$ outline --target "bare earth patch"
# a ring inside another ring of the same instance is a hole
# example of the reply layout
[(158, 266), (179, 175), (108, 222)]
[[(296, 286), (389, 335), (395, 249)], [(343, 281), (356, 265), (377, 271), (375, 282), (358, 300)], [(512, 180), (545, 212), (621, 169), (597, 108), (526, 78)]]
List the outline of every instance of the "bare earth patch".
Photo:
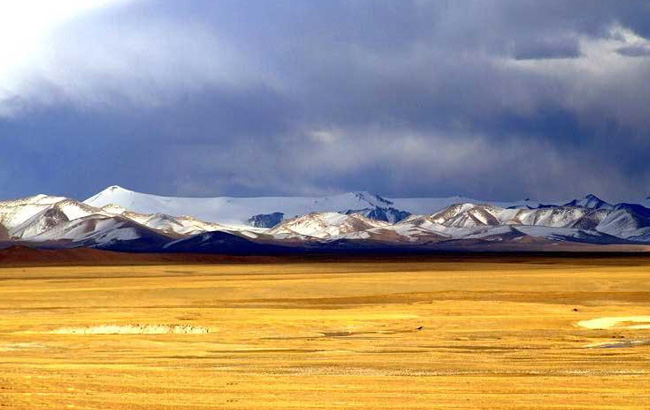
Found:
[(127, 334), (204, 334), (209, 333), (209, 328), (187, 325), (149, 325), (135, 324), (133, 325), (107, 325), (88, 327), (74, 327), (57, 329), (51, 332), (54, 334), (69, 334), (92, 335)]

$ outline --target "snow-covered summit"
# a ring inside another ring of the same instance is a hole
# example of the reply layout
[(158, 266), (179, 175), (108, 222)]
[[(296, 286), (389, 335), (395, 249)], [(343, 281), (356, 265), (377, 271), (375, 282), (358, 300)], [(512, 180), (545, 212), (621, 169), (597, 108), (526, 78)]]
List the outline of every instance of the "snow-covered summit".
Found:
[(344, 214), (333, 212), (325, 212), (321, 213), (310, 213), (285, 222), (270, 230), (269, 234), (282, 239), (306, 237), (324, 239), (344, 237), (345, 236), (354, 233), (367, 231), (373, 229), (389, 228), (391, 224), (381, 221), (373, 220), (358, 214)]
[[(11, 201), (0, 202), (0, 232), (3, 240), (17, 240), (34, 242), (53, 241), (69, 241), (86, 244), (89, 237), (99, 240), (99, 236), (92, 236), (90, 232), (99, 229), (100, 220), (103, 227), (122, 227), (128, 221), (129, 231), (152, 232), (154, 236), (158, 234), (175, 237), (209, 231), (223, 230), (227, 228), (213, 223), (209, 223), (190, 217), (178, 217), (162, 214), (144, 214), (133, 212), (124, 207), (112, 204), (100, 208), (68, 198), (39, 195)], [(118, 187), (110, 187), (109, 192), (121, 194), (130, 192)], [(128, 235), (119, 234), (116, 238), (133, 239)]]
[(67, 199), (63, 197), (50, 196), (42, 194), (21, 199), (0, 202), (0, 224), (6, 228), (11, 229), (23, 223), (36, 214), (57, 203)]
[(190, 215), (201, 220), (235, 226), (245, 226), (250, 217), (278, 212), (283, 214), (288, 219), (314, 212), (342, 212), (381, 208), (388, 208), (394, 205), (393, 201), (364, 191), (321, 197), (264, 197), (248, 198), (226, 197), (202, 198), (169, 197), (140, 193), (117, 186), (111, 186), (83, 202), (89, 205), (100, 208), (107, 206), (124, 208), (134, 212), (149, 214), (160, 213), (172, 215)]
[(587, 194), (584, 198), (580, 199), (576, 199), (569, 202), (564, 205), (567, 206), (582, 207), (592, 209), (612, 209), (614, 205), (612, 205), (592, 194)]
[[(136, 192), (119, 186), (114, 185), (89, 198), (84, 202), (89, 205), (100, 208), (110, 205), (122, 207), (131, 211), (146, 214), (190, 215), (201, 220), (232, 226), (247, 226), (252, 217), (260, 218), (276, 213), (283, 213), (285, 220), (315, 212), (360, 213), (367, 216), (374, 215), (385, 215), (386, 221), (397, 222), (410, 214), (431, 214), (455, 204), (462, 203), (482, 204), (486, 202), (460, 196), (440, 198), (387, 198), (364, 191), (352, 192), (336, 195), (320, 197), (249, 197), (245, 198), (233, 197), (195, 198), (161, 196)], [(543, 206), (540, 202), (527, 200), (514, 202), (487, 202), (491, 204), (506, 208), (518, 208), (534, 209)]]

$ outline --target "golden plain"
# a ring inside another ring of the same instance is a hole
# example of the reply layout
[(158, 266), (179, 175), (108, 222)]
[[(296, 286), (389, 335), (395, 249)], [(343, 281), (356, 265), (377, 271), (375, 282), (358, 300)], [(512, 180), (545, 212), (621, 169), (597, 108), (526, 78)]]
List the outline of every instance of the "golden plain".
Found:
[(18, 267), (0, 269), (0, 408), (26, 409), (482, 409), (650, 409), (650, 259), (641, 256), (594, 258), (511, 257), (404, 260), (294, 261), (290, 263), (238, 263), (136, 266)]

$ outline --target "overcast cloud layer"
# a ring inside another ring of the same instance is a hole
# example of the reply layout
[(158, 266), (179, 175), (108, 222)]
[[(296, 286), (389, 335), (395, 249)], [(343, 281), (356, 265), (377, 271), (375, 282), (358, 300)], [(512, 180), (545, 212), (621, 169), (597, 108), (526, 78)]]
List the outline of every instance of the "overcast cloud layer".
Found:
[(438, 196), (463, 195), (483, 199), (506, 200), (523, 198), (560, 199), (595, 193), (612, 201), (650, 196), (650, 3), (642, 1), (534, 0), (327, 0), (191, 0), (107, 0), (86, 2), (61, 0), (59, 10), (48, 1), (27, 0), (29, 7), (0, 6), (2, 28), (0, 79), (0, 198), (20, 197), (41, 192), (84, 198), (111, 184), (159, 194), (197, 196), (317, 195), (364, 189), (387, 196)]

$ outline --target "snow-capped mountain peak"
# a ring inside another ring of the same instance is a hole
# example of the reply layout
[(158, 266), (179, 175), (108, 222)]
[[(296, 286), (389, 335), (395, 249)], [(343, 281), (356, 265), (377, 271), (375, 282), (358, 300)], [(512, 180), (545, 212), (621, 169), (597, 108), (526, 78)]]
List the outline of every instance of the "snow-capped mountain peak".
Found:
[(29, 219), (53, 205), (59, 202), (66, 200), (67, 198), (44, 195), (43, 194), (21, 199), (0, 202), (0, 224), (9, 230), (25, 222)]
[(359, 201), (363, 201), (374, 207), (387, 208), (395, 204), (391, 201), (386, 199), (378, 195), (370, 193), (366, 191), (360, 191), (358, 192), (352, 193), (357, 197)]
[[(523, 244), (530, 240), (572, 241), (594, 243), (650, 243), (650, 209), (640, 204), (609, 204), (592, 194), (557, 206), (528, 200), (515, 203), (484, 202), (462, 197), (388, 199), (363, 191), (324, 197), (198, 198), (174, 198), (140, 193), (117, 186), (111, 186), (82, 203), (72, 199), (42, 195), (11, 201), (0, 202), (0, 242), (17, 241), (45, 246), (100, 247), (121, 250), (155, 250), (171, 241), (193, 238), (197, 235), (208, 233), (212, 249), (221, 249), (222, 241), (242, 244), (231, 236), (269, 245), (318, 247), (324, 244), (339, 246), (364, 241), (363, 246), (429, 246), (440, 243), (459, 241), (489, 243), (518, 241)], [(196, 241), (184, 242), (190, 250)]]
[(117, 186), (111, 186), (84, 201), (86, 204), (99, 208), (112, 204), (138, 213), (146, 214), (161, 213), (171, 215), (190, 215), (204, 221), (239, 227), (250, 226), (251, 221), (260, 220), (271, 214), (283, 214), (283, 218), (289, 219), (313, 212), (347, 212), (364, 211), (368, 213), (376, 209), (388, 209), (392, 207), (397, 208), (390, 212), (394, 220), (403, 215), (404, 209), (394, 205), (393, 201), (365, 191), (354, 192), (325, 197), (268, 197), (248, 198), (226, 197), (200, 198), (167, 197), (136, 192)]
[(612, 209), (613, 207), (612, 205), (592, 194), (587, 194), (584, 198), (580, 199), (576, 199), (565, 204), (567, 206), (582, 207), (592, 209)]
[[(121, 201), (127, 200), (134, 192), (117, 185), (113, 185), (106, 188), (95, 195), (85, 200), (84, 203), (95, 206), (100, 207), (100, 208), (109, 204), (114, 205), (118, 205), (125, 206), (121, 203), (115, 202), (116, 203), (105, 202), (109, 199), (117, 199)], [(100, 206), (96, 205), (98, 204), (103, 204)]]
[(112, 193), (119, 192), (135, 192), (125, 188), (118, 185), (113, 185), (109, 187), (108, 187), (103, 191), (101, 192), (108, 192)]
[(376, 228), (388, 228), (390, 224), (380, 221), (373, 220), (358, 214), (343, 214), (335, 212), (325, 212), (321, 213), (312, 213), (289, 220), (271, 229), (268, 233), (275, 237), (283, 239), (309, 237), (313, 238), (326, 239)]

